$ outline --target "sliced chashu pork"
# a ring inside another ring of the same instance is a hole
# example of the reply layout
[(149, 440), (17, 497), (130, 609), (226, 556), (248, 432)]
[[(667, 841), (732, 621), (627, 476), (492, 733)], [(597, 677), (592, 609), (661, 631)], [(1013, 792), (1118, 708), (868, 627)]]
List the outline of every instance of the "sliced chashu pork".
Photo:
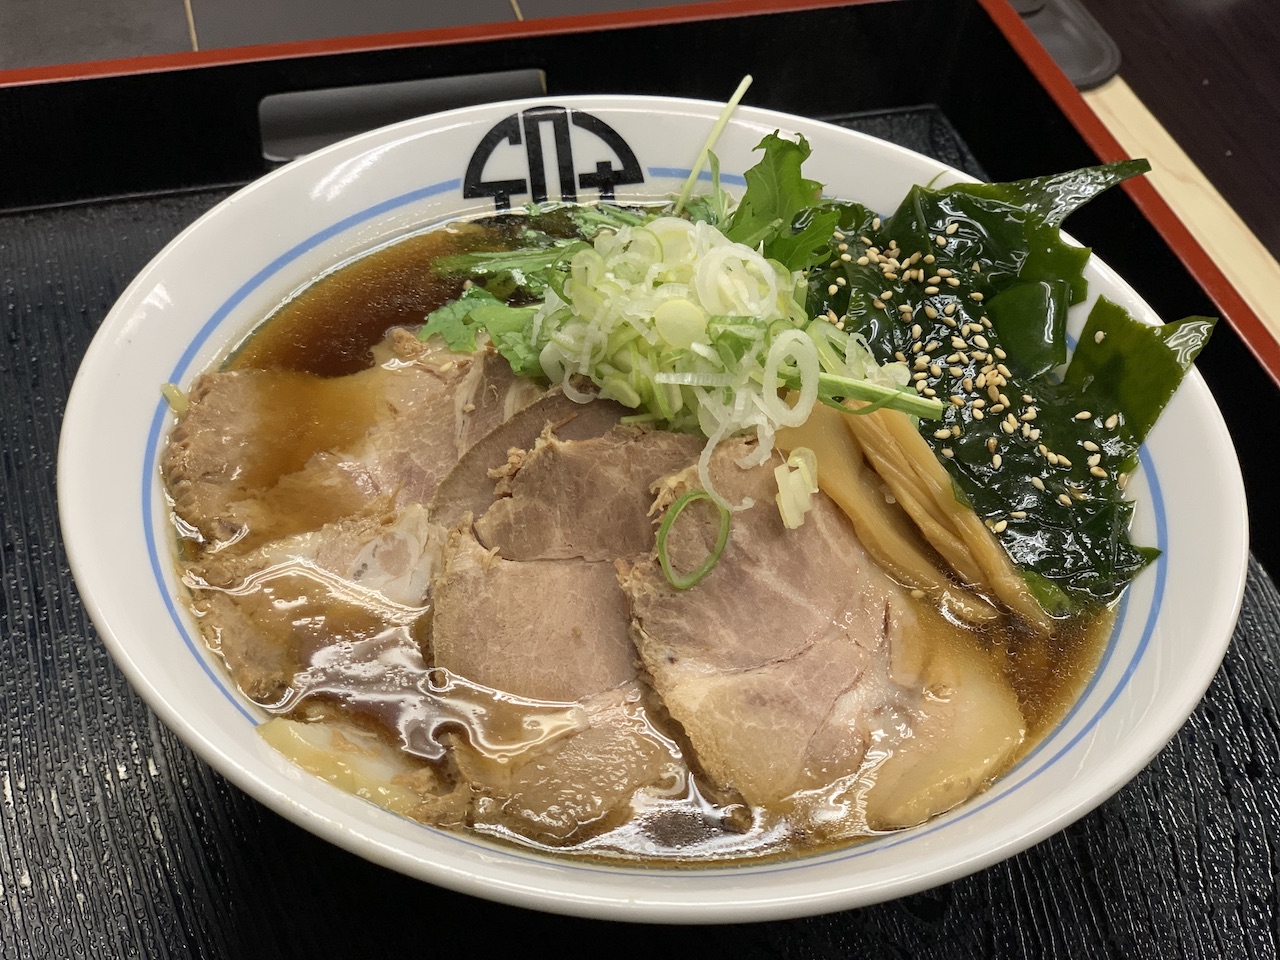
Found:
[(579, 841), (626, 818), (637, 795), (668, 795), (686, 788), (679, 748), (651, 724), (637, 673), (626, 600), (617, 583), (612, 560), (652, 549), (654, 522), (648, 515), (650, 485), (677, 463), (690, 463), (702, 447), (697, 439), (602, 424), (601, 436), (566, 441), (553, 427), (534, 438), (531, 448), (492, 453), (495, 500), (473, 524), (468, 513), (452, 532), (435, 585), (430, 650), (432, 663), (462, 677), (524, 698), (577, 704), (586, 722), (581, 731), (498, 760), (474, 745), (460, 740), (454, 753), (457, 767), (475, 795), (472, 820), (552, 844)]
[(243, 554), (215, 553), (186, 567), (184, 577), (207, 644), (221, 653), (237, 684), (251, 698), (266, 705), (283, 706), (296, 673), (306, 668), (321, 649), (336, 643), (349, 644), (394, 630), (411, 638), (427, 611), (425, 602), (443, 543), (443, 531), (428, 522), (424, 507), (412, 505), (402, 510), (347, 518), (314, 531), (276, 540)]
[[(773, 463), (743, 471), (735, 462), (751, 449), (745, 440), (722, 444), (711, 460), (711, 480), (731, 504), (751, 498), (755, 506), (735, 513), (727, 547), (717, 566), (692, 590), (673, 589), (653, 556), (618, 569), (631, 604), (637, 646), (649, 679), (673, 720), (682, 727), (701, 768), (720, 789), (736, 790), (752, 805), (775, 805), (800, 792), (819, 791), (815, 812), (842, 801), (851, 811), (840, 831), (903, 825), (904, 817), (927, 816), (954, 802), (953, 791), (936, 794), (936, 803), (910, 805), (891, 787), (874, 787), (876, 769), (892, 771), (894, 752), (913, 761), (895, 780), (903, 786), (939, 778), (967, 779), (973, 788), (1002, 769), (1022, 741), (1023, 721), (1008, 687), (991, 683), (981, 692), (989, 697), (971, 710), (946, 706), (965, 694), (956, 685), (971, 663), (936, 654), (963, 642), (950, 624), (918, 605), (868, 558), (839, 507), (821, 493), (800, 529), (784, 529), (774, 502)], [(691, 508), (671, 530), (665, 542), (676, 569), (695, 568), (715, 542), (715, 514)], [(947, 772), (948, 752), (920, 745), (947, 742), (981, 738), (961, 774)], [(691, 469), (669, 480), (663, 495), (667, 501), (698, 483)], [(835, 783), (844, 800), (825, 789)]]
[(507, 363), (486, 345), (474, 354), (451, 353), (438, 338), (424, 344), (406, 330), (396, 330), (374, 352), (383, 361), (357, 374), (334, 378), (277, 370), (235, 370), (202, 375), (192, 388), (189, 407), (171, 435), (162, 465), (178, 516), (210, 543), (234, 542), (241, 550), (278, 537), (309, 530), (362, 510), (381, 497), (391, 496), (397, 504), (426, 503), (439, 482), (470, 445), (540, 393), (537, 386), (513, 376)]
[(502, 494), (474, 524), (479, 541), (506, 558), (520, 560), (578, 559), (609, 562), (650, 551), (654, 540), (654, 522), (650, 514), (652, 483), (695, 462), (706, 441), (694, 436), (618, 425), (599, 438), (569, 442), (548, 430), (529, 451), (514, 455), (500, 477)]

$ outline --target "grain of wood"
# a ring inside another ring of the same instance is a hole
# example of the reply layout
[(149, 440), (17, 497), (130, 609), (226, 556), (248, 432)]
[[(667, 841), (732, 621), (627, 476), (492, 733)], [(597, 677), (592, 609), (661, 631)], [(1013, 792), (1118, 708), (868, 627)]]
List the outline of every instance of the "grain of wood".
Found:
[(1280, 340), (1280, 307), (1274, 292), (1280, 289), (1280, 264), (1120, 76), (1082, 96), (1130, 156), (1148, 158), (1153, 166), (1148, 179), (1181, 220), (1187, 226), (1274, 337)]

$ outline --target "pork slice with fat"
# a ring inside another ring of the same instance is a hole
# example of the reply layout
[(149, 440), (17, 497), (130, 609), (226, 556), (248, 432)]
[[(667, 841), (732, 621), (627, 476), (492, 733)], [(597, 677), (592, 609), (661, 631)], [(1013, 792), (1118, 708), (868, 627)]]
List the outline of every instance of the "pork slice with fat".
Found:
[(579, 440), (563, 439), (548, 429), (524, 455), (517, 457), (504, 477), (505, 496), (498, 498), (474, 524), (479, 541), (508, 559), (523, 560), (580, 558), (596, 562), (632, 557), (653, 549), (654, 523), (649, 510), (653, 497), (650, 488), (655, 481), (695, 461), (705, 442), (694, 436), (618, 425), (599, 437)]
[[(619, 566), (619, 578), (630, 601), (636, 644), (648, 678), (673, 720), (681, 726), (702, 770), (719, 789), (736, 790), (751, 805), (775, 805), (812, 792), (822, 797), (813, 809), (831, 810), (836, 794), (865, 797), (868, 773), (896, 749), (946, 732), (939, 728), (959, 714), (940, 708), (947, 698), (935, 695), (948, 671), (942, 651), (958, 641), (955, 628), (919, 604), (870, 560), (841, 510), (821, 493), (799, 529), (785, 529), (775, 504), (774, 462), (744, 470), (735, 464), (752, 448), (745, 440), (722, 444), (711, 459), (712, 484), (732, 504), (753, 500), (753, 507), (733, 513), (730, 538), (718, 565), (694, 588), (678, 591), (668, 583), (655, 557)], [(1021, 717), (1009, 690), (991, 685), (997, 705), (954, 734), (980, 733), (993, 748), (982, 754), (990, 760), (968, 771), (981, 777), (994, 774), (1022, 739)], [(672, 528), (665, 543), (676, 569), (696, 567), (714, 542), (719, 517), (695, 503)], [(698, 484), (692, 469), (668, 480), (666, 500)], [(853, 832), (869, 828), (861, 802), (850, 804)], [(937, 757), (922, 757), (912, 776), (919, 778)]]
[(424, 508), (414, 505), (398, 511), (347, 518), (307, 533), (279, 539), (245, 554), (216, 553), (184, 567), (183, 581), (192, 594), (192, 604), (207, 644), (220, 653), (244, 694), (266, 705), (281, 706), (297, 672), (307, 667), (316, 651), (336, 643), (350, 643), (392, 630), (412, 634), (426, 613), (425, 602), (445, 533), (428, 522)]
[(237, 550), (250, 549), (270, 539), (307, 531), (364, 509), (379, 497), (390, 496), (399, 504), (425, 503), (468, 446), (541, 390), (515, 376), (487, 344), (474, 354), (453, 354), (438, 340), (422, 343), (408, 331), (397, 330), (374, 353), (383, 361), (359, 373), (333, 379), (277, 370), (233, 370), (202, 375), (191, 390), (189, 406), (172, 433), (162, 463), (178, 516), (210, 543), (232, 543)]

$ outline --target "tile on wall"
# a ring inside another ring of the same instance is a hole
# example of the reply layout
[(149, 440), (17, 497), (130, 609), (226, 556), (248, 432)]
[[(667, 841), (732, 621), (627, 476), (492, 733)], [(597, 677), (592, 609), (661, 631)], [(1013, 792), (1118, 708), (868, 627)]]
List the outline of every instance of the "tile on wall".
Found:
[(20, 0), (0, 0), (0, 70), (75, 63), (90, 61), (191, 51), (191, 43), (183, 0)]
[(632, 10), (679, 6), (684, 2), (708, 2), (708, 0), (516, 0), (523, 17), (528, 20), (543, 18), (602, 13), (613, 13)]
[(515, 14), (510, 0), (466, 0), (462, 2), (442, 2), (438, 0), (380, 0), (376, 3), (344, 0), (191, 0), (196, 30), (201, 49), (206, 49), (428, 29), (515, 20)]

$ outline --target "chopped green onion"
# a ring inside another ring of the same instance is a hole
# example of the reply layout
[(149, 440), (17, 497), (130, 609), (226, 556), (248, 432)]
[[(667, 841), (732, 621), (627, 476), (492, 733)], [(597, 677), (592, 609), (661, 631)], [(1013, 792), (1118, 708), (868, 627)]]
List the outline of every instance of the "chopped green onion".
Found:
[(161, 392), (172, 412), (181, 417), (185, 414), (189, 404), (188, 397), (179, 387), (172, 383), (165, 383), (161, 385)]
[(679, 215), (688, 201), (703, 167), (720, 134), (728, 123), (731, 116), (753, 81), (752, 75), (746, 75), (727, 103), (706, 141), (674, 207), (674, 214)]
[[(731, 515), (729, 509), (714, 500), (711, 494), (703, 490), (696, 490), (685, 493), (675, 500), (667, 510), (657, 533), (657, 555), (664, 574), (673, 587), (680, 590), (689, 589), (702, 580), (718, 563), (727, 543), (730, 530)], [(715, 545), (705, 561), (690, 574), (682, 576), (673, 569), (666, 548), (666, 539), (678, 516), (690, 503), (704, 499), (712, 501), (719, 513), (720, 523)]]

